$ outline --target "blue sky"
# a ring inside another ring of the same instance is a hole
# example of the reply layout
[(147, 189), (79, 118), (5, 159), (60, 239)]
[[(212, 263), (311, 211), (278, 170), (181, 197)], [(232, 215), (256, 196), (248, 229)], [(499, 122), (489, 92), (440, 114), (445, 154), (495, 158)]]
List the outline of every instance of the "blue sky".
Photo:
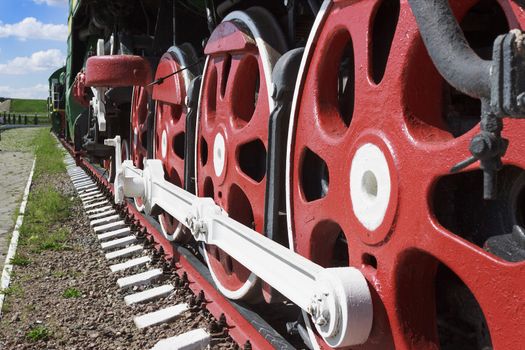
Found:
[(65, 63), (66, 52), (68, 0), (0, 0), (0, 96), (5, 97), (32, 98), (47, 98), (47, 80), (50, 74)]

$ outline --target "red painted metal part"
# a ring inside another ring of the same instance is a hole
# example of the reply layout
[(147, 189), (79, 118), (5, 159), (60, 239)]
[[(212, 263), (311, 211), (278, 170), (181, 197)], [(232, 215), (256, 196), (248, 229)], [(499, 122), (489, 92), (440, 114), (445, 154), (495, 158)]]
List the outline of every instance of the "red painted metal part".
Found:
[[(525, 316), (525, 262), (511, 263), (498, 258), (441, 226), (433, 213), (432, 203), (436, 182), (450, 173), (450, 167), (469, 156), (469, 142), (479, 129), (479, 125), (459, 137), (452, 136), (446, 129), (442, 114), (443, 81), (433, 66), (425, 50), (408, 3), (401, 0), (400, 14), (384, 75), (378, 83), (373, 78), (372, 27), (380, 0), (338, 1), (332, 5), (319, 33), (304, 78), (295, 120), (290, 179), (292, 228), (297, 252), (323, 265), (329, 265), (335, 241), (341, 229), (348, 243), (349, 264), (358, 268), (365, 274), (372, 291), (374, 306), (374, 325), (368, 343), (352, 349), (438, 349), (439, 343), (436, 327), (435, 290), (435, 272), (440, 263), (452, 270), (470, 290), (479, 304), (487, 321), (494, 349), (519, 349), (523, 347)], [(389, 164), (393, 190), (384, 223), (373, 231), (368, 231), (354, 215), (351, 203), (349, 177), (352, 158), (358, 148), (371, 141), (382, 150)], [(337, 103), (337, 79), (339, 59), (351, 36), (355, 63), (355, 102), (351, 124), (346, 126), (339, 114)], [(306, 146), (325, 161), (329, 172), (329, 189), (325, 196), (314, 201), (306, 201), (301, 184), (301, 162)], [(510, 146), (503, 162), (525, 169), (525, 160), (523, 156), (525, 120), (505, 120), (504, 136), (510, 140)], [(510, 1), (499, 1), (512, 29), (525, 24), (525, 15), (518, 5)], [(462, 18), (475, 1), (450, 1), (457, 16)], [(370, 255), (376, 258), (377, 269), (368, 262)]]
[[(186, 272), (189, 282), (189, 286), (194, 293), (198, 293), (204, 291), (206, 300), (205, 307), (218, 320), (223, 313), (225, 315), (228, 326), (228, 333), (238, 344), (244, 345), (248, 340), (254, 349), (269, 350), (274, 348), (240, 312), (211, 284), (207, 280), (188, 259), (177, 251), (172, 243), (165, 240), (162, 234), (131, 204), (127, 201), (126, 206), (132, 218), (139, 221), (141, 226), (145, 228), (147, 236), (152, 236), (155, 241), (155, 247), (158, 251), (161, 246), (165, 254), (164, 258), (168, 261), (175, 260), (175, 268), (180, 277)], [(105, 187), (109, 189), (114, 193), (113, 185), (108, 182), (85, 158), (76, 156), (77, 165), (82, 167)], [(74, 148), (63, 139), (60, 140), (64, 147), (74, 156)]]
[(81, 105), (85, 107), (89, 107), (90, 102), (86, 92), (86, 76), (84, 71), (82, 69), (77, 75), (74, 82), (73, 87), (73, 95), (76, 101)]
[[(264, 74), (262, 59), (257, 48), (253, 43), (253, 39), (249, 37), (233, 22), (224, 22), (215, 29), (204, 51), (208, 54), (208, 60), (204, 74), (200, 109), (200, 117), (197, 135), (197, 171), (196, 180), (199, 196), (210, 196), (235, 219), (259, 232), (263, 231), (266, 178), (256, 181), (243, 172), (239, 164), (239, 147), (257, 139), (267, 148), (269, 106), (268, 102), (267, 83)], [(246, 285), (251, 273), (240, 264), (215, 246), (207, 246), (209, 265), (224, 288), (230, 291), (238, 291)], [(214, 168), (214, 144), (219, 133), (225, 140), (224, 170), (218, 176)], [(254, 106), (254, 94), (258, 78), (260, 80), (257, 100)]]
[(151, 82), (152, 75), (150, 63), (145, 57), (129, 55), (107, 55), (103, 56), (93, 56), (88, 59), (86, 65), (86, 86), (101, 87), (115, 87), (138, 86), (145, 86)]
[[(166, 179), (177, 186), (184, 188), (184, 161), (186, 121), (187, 114), (186, 97), (187, 87), (182, 74), (175, 74), (169, 78), (165, 79), (162, 84), (155, 85), (153, 89), (153, 98), (156, 102), (155, 125), (155, 158), (162, 160), (164, 168)], [(181, 69), (181, 64), (177, 60), (174, 53), (166, 52), (162, 57), (157, 68), (155, 79), (161, 78)], [(167, 234), (173, 235), (179, 226), (179, 223), (170, 215), (163, 212), (159, 217), (159, 222)]]

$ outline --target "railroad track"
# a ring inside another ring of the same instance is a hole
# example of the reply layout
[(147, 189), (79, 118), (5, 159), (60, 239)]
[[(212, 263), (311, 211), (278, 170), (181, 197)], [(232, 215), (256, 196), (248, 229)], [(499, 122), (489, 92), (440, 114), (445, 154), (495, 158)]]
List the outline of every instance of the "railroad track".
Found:
[[(135, 324), (139, 329), (172, 321), (188, 310), (207, 309), (214, 318), (206, 329), (198, 328), (171, 338), (160, 340), (153, 349), (170, 349), (185, 348), (198, 349), (219, 344), (229, 337), (242, 349), (296, 349), (261, 316), (240, 304), (227, 299), (217, 291), (207, 268), (196, 256), (195, 251), (181, 245), (155, 241), (155, 236), (159, 236), (159, 226), (156, 221), (139, 213), (131, 202), (118, 205), (114, 204), (113, 187), (104, 176), (103, 171), (90, 164), (88, 160), (82, 157), (73, 158), (74, 152), (70, 145), (61, 138), (61, 143), (70, 154), (66, 158), (68, 173), (88, 215), (91, 226), (99, 241), (108, 263), (110, 271), (124, 276), (115, 281), (126, 292), (139, 285), (144, 290), (126, 295), (124, 299), (127, 305), (166, 298), (176, 290), (184, 289), (193, 293), (188, 302), (174, 305), (134, 317)], [(170, 281), (166, 281), (152, 288), (153, 283), (163, 280), (166, 275), (171, 275)], [(146, 268), (152, 263), (156, 263), (157, 268)]]

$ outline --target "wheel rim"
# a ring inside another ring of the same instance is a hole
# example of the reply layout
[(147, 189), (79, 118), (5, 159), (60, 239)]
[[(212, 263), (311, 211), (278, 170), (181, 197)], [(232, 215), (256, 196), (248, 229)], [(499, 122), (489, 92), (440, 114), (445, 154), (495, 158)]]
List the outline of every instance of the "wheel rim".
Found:
[[(252, 8), (245, 12), (236, 11), (229, 14), (212, 35), (208, 41), (205, 51), (208, 56), (205, 67), (201, 89), (198, 124), (196, 134), (196, 187), (199, 195), (211, 197), (236, 220), (262, 233), (264, 223), (265, 171), (257, 161), (249, 170), (244, 164), (245, 158), (262, 159), (266, 154), (268, 131), (268, 117), (274, 106), (270, 96), (272, 67), (285, 47), (284, 40), (279, 28), (270, 13), (260, 8)], [(204, 245), (204, 254), (212, 276), (219, 290), (229, 298), (253, 301), (259, 300), (261, 294), (257, 277), (233, 259), (216, 247)]]
[[(148, 134), (149, 130), (148, 125), (149, 104), (150, 98), (149, 94), (146, 88), (141, 86), (134, 86), (132, 95), (131, 116), (131, 134), (130, 138), (131, 142), (131, 159), (136, 167), (143, 170), (143, 162), (148, 156), (147, 146)], [(134, 201), (136, 208), (140, 211), (144, 210), (144, 204), (142, 198), (135, 196)]]
[[(436, 213), (441, 183), (450, 177), (450, 167), (469, 156), (468, 144), (480, 127), (463, 120), (468, 126), (457, 129), (442, 116), (442, 94), (446, 87), (427, 56), (408, 4), (402, 1), (389, 48), (375, 52), (386, 52), (386, 57), (374, 57), (374, 34), (376, 17), (383, 11), (380, 1), (358, 2), (347, 1), (334, 4), (325, 1), (306, 49), (295, 94), (289, 135), (287, 171), (287, 211), (291, 246), (300, 254), (324, 266), (350, 265), (360, 269), (370, 283), (374, 306), (374, 326), (368, 342), (359, 348), (368, 349), (412, 348), (434, 349), (438, 343), (444, 349), (443, 328), (436, 327), (436, 320), (443, 315), (437, 295), (442, 292), (437, 281), (444, 271), (450, 271), (477, 303), (488, 330), (486, 334), (494, 348), (512, 348), (519, 337), (509, 330), (525, 321), (522, 313), (510, 315), (501, 311), (501, 305), (514, 309), (524, 306), (524, 262), (511, 263), (486, 252), (480, 244), (475, 244), (446, 226), (442, 214)], [(525, 163), (520, 155), (522, 120), (505, 120), (505, 134), (511, 145), (503, 162), (524, 169)], [(338, 89), (339, 59), (349, 51), (353, 60), (350, 93)], [(515, 3), (500, 1), (511, 29), (525, 23), (525, 17)], [(476, 1), (452, 2), (458, 16), (463, 19)], [(310, 335), (316, 347), (328, 348), (316, 334), (315, 329), (305, 316)], [(369, 216), (361, 207), (368, 199), (376, 214)], [(321, 169), (312, 175), (306, 169)], [(347, 51), (349, 42), (354, 47)], [(343, 102), (353, 100), (349, 106)], [(482, 339), (478, 346), (486, 345)]]
[[(185, 135), (186, 129), (186, 119), (188, 108), (186, 104), (187, 90), (193, 76), (189, 69), (174, 75), (166, 80), (160, 85), (154, 87), (153, 97), (156, 101), (155, 126), (155, 158), (162, 160), (166, 179), (177, 186), (184, 188)], [(163, 55), (159, 63), (155, 79), (168, 75), (197, 61), (193, 54), (183, 52), (181, 48), (173, 47)], [(171, 241), (181, 242), (189, 238), (184, 232), (180, 223), (167, 213), (162, 212), (158, 217), (162, 232), (165, 238)]]

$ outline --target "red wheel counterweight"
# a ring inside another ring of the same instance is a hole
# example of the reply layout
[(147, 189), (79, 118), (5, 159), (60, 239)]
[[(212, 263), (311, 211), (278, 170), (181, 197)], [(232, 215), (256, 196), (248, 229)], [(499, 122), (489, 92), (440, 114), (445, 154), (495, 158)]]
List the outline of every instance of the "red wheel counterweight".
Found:
[[(167, 180), (180, 187), (184, 188), (185, 164), (186, 125), (188, 109), (186, 104), (187, 90), (194, 75), (191, 70), (187, 69), (166, 79), (160, 84), (153, 86), (153, 98), (156, 102), (155, 125), (155, 158), (162, 160)], [(198, 60), (191, 47), (186, 46), (172, 48), (162, 56), (158, 66), (155, 79), (161, 78), (190, 65)], [(164, 236), (170, 240), (180, 242), (186, 241), (191, 238), (177, 221), (170, 215), (164, 212), (158, 216)]]
[[(457, 174), (450, 174), (451, 167), (469, 156), (469, 142), (479, 130), (479, 102), (457, 92), (440, 77), (427, 54), (408, 3), (372, 0), (325, 2), (321, 11), (323, 17), (306, 49), (301, 81), (290, 128), (287, 180), (290, 239), (298, 253), (324, 266), (353, 266), (361, 270), (369, 282), (374, 304), (374, 324), (368, 342), (354, 349), (517, 349), (523, 343), (525, 316), (525, 285), (525, 263), (510, 253), (500, 253), (497, 242), (509, 239), (514, 225), (525, 225), (525, 162), (523, 155), (525, 123), (521, 120), (505, 120), (504, 136), (511, 142), (503, 161), (497, 202), (482, 200), (482, 175), (476, 164)], [(468, 40), (480, 56), (490, 59), (494, 37), (525, 25), (525, 14), (513, 1), (469, 1), (450, 1)], [(315, 327), (307, 320), (312, 339), (320, 348), (329, 348), (316, 334)]]
[[(271, 14), (260, 8), (252, 8), (245, 12), (233, 12), (214, 30), (204, 51), (208, 56), (202, 82), (196, 140), (196, 183), (198, 195), (211, 197), (237, 221), (261, 233), (263, 228), (266, 179), (266, 153), (268, 138), (268, 119), (273, 106), (270, 92), (272, 67), (285, 47), (282, 35)], [(205, 257), (213, 278), (221, 292), (229, 298), (254, 301), (260, 299), (261, 291), (256, 276), (215, 246), (205, 246)]]

